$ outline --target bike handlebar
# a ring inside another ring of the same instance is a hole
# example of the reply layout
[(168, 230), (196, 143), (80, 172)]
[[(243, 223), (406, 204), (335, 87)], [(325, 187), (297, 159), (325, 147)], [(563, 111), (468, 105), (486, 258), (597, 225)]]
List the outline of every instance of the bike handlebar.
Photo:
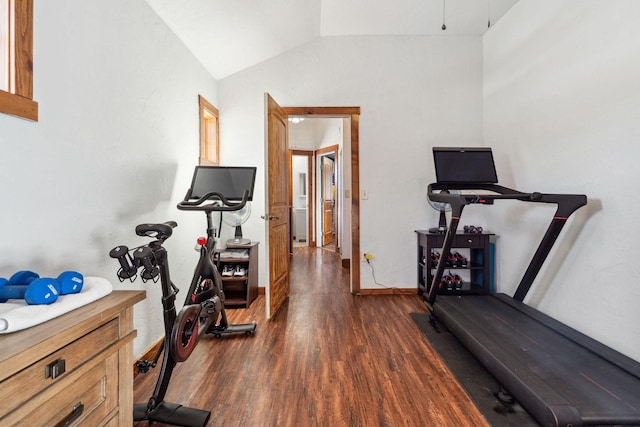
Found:
[[(229, 200), (221, 194), (216, 192), (210, 192), (199, 198), (192, 200), (191, 195), (191, 189), (190, 189), (183, 200), (176, 206), (180, 210), (195, 210), (207, 212), (237, 211), (243, 208), (247, 203), (249, 196), (249, 190), (244, 191), (242, 200), (239, 202), (233, 202)], [(204, 203), (210, 201), (212, 202), (208, 204)]]

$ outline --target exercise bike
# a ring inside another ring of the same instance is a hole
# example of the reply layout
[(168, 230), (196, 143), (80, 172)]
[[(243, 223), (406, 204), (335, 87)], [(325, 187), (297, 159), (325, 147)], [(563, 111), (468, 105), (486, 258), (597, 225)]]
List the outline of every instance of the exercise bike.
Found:
[(162, 300), (165, 332), (164, 339), (153, 360), (141, 360), (136, 362), (137, 369), (143, 373), (156, 366), (160, 356), (164, 353), (161, 369), (153, 394), (146, 404), (134, 404), (134, 421), (146, 420), (187, 427), (204, 427), (210, 416), (210, 411), (186, 407), (176, 403), (165, 402), (164, 397), (176, 364), (187, 360), (204, 334), (209, 333), (217, 337), (227, 334), (253, 334), (256, 328), (256, 322), (232, 325), (228, 323), (224, 305), (224, 294), (220, 275), (212, 259), (215, 246), (215, 231), (212, 220), (212, 212), (219, 212), (240, 210), (246, 204), (249, 192), (245, 190), (242, 200), (236, 204), (217, 192), (210, 192), (195, 200), (190, 200), (191, 189), (184, 200), (177, 205), (180, 210), (196, 210), (205, 212), (207, 219), (207, 236), (200, 249), (200, 256), (183, 306), (178, 314), (174, 303), (179, 289), (171, 282), (167, 250), (162, 245), (172, 234), (177, 223), (173, 221), (157, 224), (140, 224), (135, 229), (136, 235), (156, 239), (149, 243), (130, 250), (125, 246), (119, 246), (110, 251), (110, 256), (118, 260), (120, 265), (117, 275), (121, 282), (127, 279), (134, 281), (140, 269), (143, 282), (160, 280), (162, 291)]

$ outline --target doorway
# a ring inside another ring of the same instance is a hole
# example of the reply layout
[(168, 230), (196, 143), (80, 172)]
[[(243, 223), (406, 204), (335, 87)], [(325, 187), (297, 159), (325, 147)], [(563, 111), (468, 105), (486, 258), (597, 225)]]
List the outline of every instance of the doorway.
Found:
[[(288, 142), (290, 157), (289, 167), (291, 252), (295, 256), (293, 248), (303, 246), (315, 247), (341, 254), (341, 258), (350, 259), (348, 250), (342, 257), (341, 250), (344, 240), (343, 231), (349, 232), (350, 216), (344, 214), (343, 200), (338, 196), (344, 192), (343, 176), (350, 174), (350, 170), (343, 168), (341, 150), (349, 148), (349, 124), (346, 118), (307, 117), (303, 118), (297, 117), (292, 121), (290, 116), (288, 128)], [(348, 223), (345, 228), (343, 221)], [(350, 239), (345, 240), (350, 244)]]
[[(348, 143), (342, 150), (341, 160), (337, 160), (344, 170), (349, 172), (342, 183), (344, 187), (336, 186), (335, 190), (336, 210), (336, 243), (341, 249), (342, 255), (341, 264), (350, 269), (350, 291), (355, 294), (360, 293), (360, 265), (358, 261), (360, 256), (359, 215), (359, 121), (360, 107), (282, 107), (290, 119), (295, 119), (329, 118), (340, 119), (344, 122), (343, 130), (348, 133), (347, 139)], [(310, 226), (308, 239), (310, 244), (316, 239), (316, 247), (320, 237), (315, 235), (315, 227)], [(314, 212), (319, 208), (309, 207), (308, 214), (318, 219)], [(295, 142), (288, 147), (295, 150), (301, 148), (295, 146)], [(313, 174), (317, 174), (317, 164), (312, 167)], [(310, 194), (308, 200), (313, 200), (318, 197)], [(311, 192), (318, 193), (317, 185)], [(314, 179), (311, 173), (308, 177)], [(342, 234), (342, 243), (339, 239)]]

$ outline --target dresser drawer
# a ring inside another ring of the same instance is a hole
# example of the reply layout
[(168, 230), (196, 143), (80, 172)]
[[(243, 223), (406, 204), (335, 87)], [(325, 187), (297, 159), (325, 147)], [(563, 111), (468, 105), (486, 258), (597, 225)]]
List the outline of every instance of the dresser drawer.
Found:
[(76, 410), (77, 415), (69, 425), (76, 425), (97, 426), (103, 424), (105, 419), (112, 418), (117, 411), (118, 399), (118, 378), (112, 374), (118, 370), (118, 353), (114, 352), (109, 356), (95, 364), (88, 364), (70, 374), (23, 404), (23, 405), (0, 419), (0, 425), (23, 425), (28, 426), (43, 425), (52, 426), (57, 425), (69, 419), (74, 412), (74, 408), (82, 407), (82, 410)]
[[(4, 416), (32, 399), (36, 394), (49, 387), (57, 386), (57, 384), (65, 382), (66, 378), (71, 376), (80, 366), (111, 345), (117, 342), (119, 337), (119, 324), (118, 319), (114, 319), (62, 348), (52, 353), (0, 383), (0, 402), (4, 402), (0, 407), (0, 421)], [(64, 363), (64, 373), (59, 367), (56, 373), (53, 365), (61, 367)], [(44, 424), (41, 422), (29, 425)]]
[[(476, 235), (472, 234), (464, 234), (460, 235), (456, 234), (453, 239), (452, 248), (476, 248), (484, 246), (485, 239), (487, 239), (487, 235), (479, 234)], [(440, 248), (444, 245), (445, 235), (430, 235), (429, 238), (433, 239), (431, 245), (436, 248)], [(421, 243), (426, 246), (426, 243)]]
[(482, 247), (484, 243), (485, 236), (479, 235), (474, 235), (467, 234), (463, 235), (458, 235), (454, 236), (453, 247), (470, 248)]

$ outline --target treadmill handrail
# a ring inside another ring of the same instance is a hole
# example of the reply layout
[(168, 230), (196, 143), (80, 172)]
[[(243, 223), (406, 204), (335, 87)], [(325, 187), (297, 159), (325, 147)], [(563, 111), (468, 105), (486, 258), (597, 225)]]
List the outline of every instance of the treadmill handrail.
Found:
[[(556, 215), (568, 218), (575, 210), (587, 204), (587, 199), (585, 195), (575, 194), (563, 194), (532, 192), (533, 193), (526, 193), (496, 184), (455, 184), (433, 183), (428, 185), (428, 196), (430, 200), (452, 204), (450, 205), (459, 204), (465, 205), (472, 204), (492, 204), (493, 201), (498, 200), (510, 199), (538, 203), (549, 203), (558, 205)], [(481, 190), (490, 191), (494, 193), (475, 194), (449, 193), (434, 193), (433, 190), (463, 190), (474, 191)]]
[[(440, 258), (425, 302), (430, 311), (434, 310), (433, 305), (436, 299), (437, 290), (445, 268), (445, 261), (448, 257), (464, 206), (471, 204), (493, 204), (494, 200), (508, 199), (539, 203), (551, 203), (557, 205), (556, 212), (527, 269), (513, 297), (519, 301), (523, 301), (568, 218), (578, 209), (587, 204), (587, 195), (573, 194), (555, 194), (534, 192), (526, 193), (496, 184), (470, 183), (433, 183), (428, 185), (428, 196), (430, 200), (450, 204), (452, 209), (451, 220), (447, 230)], [(471, 191), (484, 190), (492, 193), (478, 194), (449, 193), (448, 190), (467, 190)], [(433, 190), (442, 190), (438, 194)]]

